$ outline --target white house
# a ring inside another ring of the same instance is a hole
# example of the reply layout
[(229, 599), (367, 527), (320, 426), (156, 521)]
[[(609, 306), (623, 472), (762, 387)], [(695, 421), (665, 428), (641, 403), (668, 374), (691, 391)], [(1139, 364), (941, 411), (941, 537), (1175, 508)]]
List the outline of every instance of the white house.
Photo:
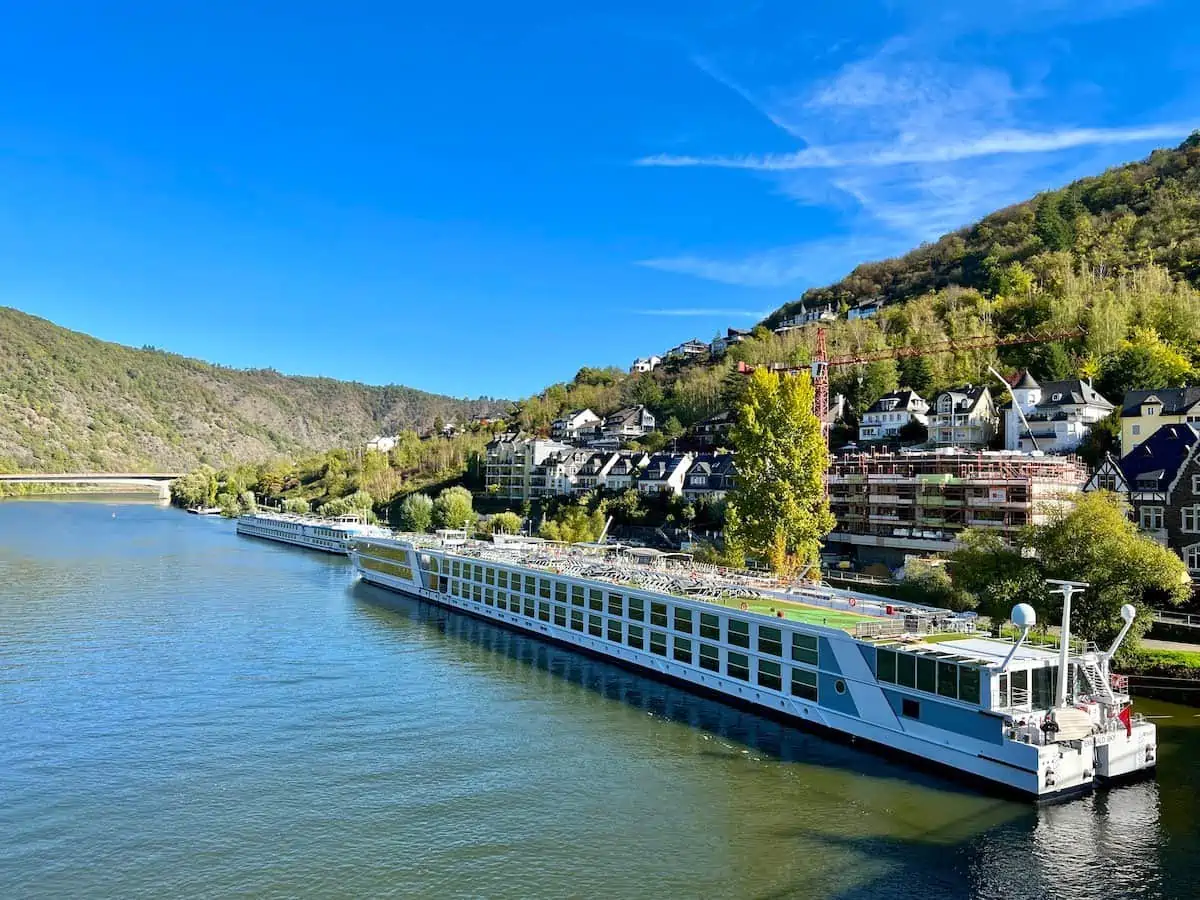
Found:
[(967, 386), (942, 391), (935, 396), (929, 408), (929, 430), (930, 440), (937, 445), (980, 449), (986, 447), (995, 435), (1000, 420), (991, 394), (986, 386)]
[(384, 453), (390, 452), (398, 444), (398, 438), (394, 436), (381, 436), (377, 435), (365, 443), (366, 450)]
[(882, 298), (875, 298), (861, 301), (853, 307), (848, 310), (847, 317), (850, 320), (863, 319), (868, 318), (876, 314), (883, 306), (883, 302)]
[(580, 432), (601, 422), (601, 418), (590, 409), (582, 409), (568, 412), (553, 422), (551, 428), (551, 436), (560, 440), (574, 440), (578, 439)]
[(534, 438), (515, 432), (510, 432), (495, 436), (487, 445), (485, 477), (489, 493), (504, 499), (523, 500), (544, 494), (550, 488), (548, 474), (543, 465), (549, 456), (563, 454), (576, 449), (560, 442)]
[(897, 436), (901, 429), (911, 421), (928, 424), (928, 404), (914, 391), (907, 389), (882, 395), (863, 415), (859, 428), (859, 440), (863, 442), (883, 440)]
[(653, 355), (643, 358), (636, 358), (630, 368), (631, 374), (643, 373), (652, 371), (663, 363), (660, 356)]
[[(1011, 390), (1013, 399), (1005, 405), (1004, 414), (1005, 448), (1011, 450), (1031, 451), (1035, 448), (1047, 452), (1065, 452), (1075, 449), (1083, 440), (1092, 424), (1108, 416), (1115, 407), (1087, 382), (1077, 379), (1040, 384), (1027, 372)], [(1023, 413), (1027, 426), (1022, 422), (1016, 406)]]
[(643, 404), (623, 409), (605, 418), (601, 427), (601, 439), (592, 442), (597, 446), (604, 445), (616, 445), (637, 439), (654, 430), (656, 423), (653, 415)]
[(686, 475), (694, 459), (693, 454), (671, 454), (663, 453), (652, 456), (637, 481), (637, 490), (643, 494), (653, 495), (663, 492), (678, 494), (682, 492)]

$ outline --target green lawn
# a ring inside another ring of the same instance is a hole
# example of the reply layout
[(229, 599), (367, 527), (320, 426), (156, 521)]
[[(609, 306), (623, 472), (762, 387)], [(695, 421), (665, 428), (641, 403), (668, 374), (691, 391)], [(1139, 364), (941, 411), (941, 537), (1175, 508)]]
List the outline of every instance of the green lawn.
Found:
[(805, 605), (789, 602), (785, 603), (766, 600), (753, 600), (748, 602), (749, 609), (754, 612), (775, 617), (778, 610), (783, 610), (786, 619), (802, 622), (808, 624), (824, 625), (835, 628), (850, 629), (858, 622), (871, 621), (874, 617), (864, 616), (849, 612)]

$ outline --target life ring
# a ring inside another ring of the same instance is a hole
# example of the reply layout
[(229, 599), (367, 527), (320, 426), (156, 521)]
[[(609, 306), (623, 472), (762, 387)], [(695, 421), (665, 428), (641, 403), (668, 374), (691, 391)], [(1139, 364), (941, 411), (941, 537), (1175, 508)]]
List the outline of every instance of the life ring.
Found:
[(848, 598), (848, 603), (851, 608), (857, 605), (857, 601), (855, 597)]
[(742, 601), (739, 606), (740, 610), (744, 611), (748, 610), (748, 606), (747, 602), (743, 601)]

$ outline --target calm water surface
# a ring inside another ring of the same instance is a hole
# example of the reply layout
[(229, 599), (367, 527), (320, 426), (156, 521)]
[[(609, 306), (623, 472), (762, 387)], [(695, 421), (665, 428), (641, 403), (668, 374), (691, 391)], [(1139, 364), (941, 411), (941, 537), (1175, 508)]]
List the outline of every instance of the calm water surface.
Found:
[(1200, 896), (1200, 710), (1142, 703), (1161, 718), (1159, 779), (1042, 810), (999, 800), (494, 628), (355, 583), (347, 561), (236, 536), (231, 523), (134, 503), (0, 501), (0, 897), (252, 897), (723, 898), (1186, 898)]

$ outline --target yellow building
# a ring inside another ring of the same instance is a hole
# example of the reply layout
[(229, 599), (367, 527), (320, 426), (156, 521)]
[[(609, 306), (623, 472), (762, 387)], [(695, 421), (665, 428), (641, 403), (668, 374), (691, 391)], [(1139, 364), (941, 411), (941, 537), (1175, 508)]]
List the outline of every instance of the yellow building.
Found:
[(1200, 386), (1130, 391), (1126, 393), (1121, 413), (1121, 456), (1125, 456), (1153, 434), (1163, 425), (1191, 423), (1200, 431)]

